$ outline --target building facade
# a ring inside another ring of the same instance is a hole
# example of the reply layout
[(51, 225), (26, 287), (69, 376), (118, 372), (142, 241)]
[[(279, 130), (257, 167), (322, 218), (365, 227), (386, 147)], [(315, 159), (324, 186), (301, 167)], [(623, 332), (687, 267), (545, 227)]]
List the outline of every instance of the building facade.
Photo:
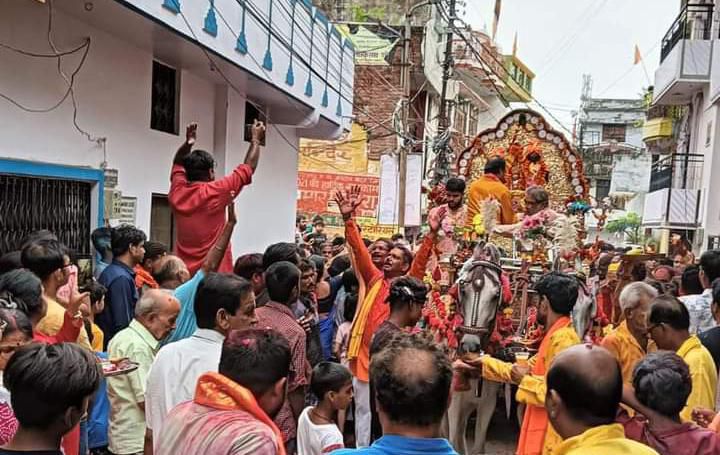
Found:
[(354, 49), (320, 10), (307, 1), (277, 0), (251, 0), (240, 3), (233, 0), (196, 1), (180, 0), (65, 0), (42, 2), (21, 1), (7, 3), (0, 18), (0, 42), (6, 45), (0, 52), (0, 126), (4, 139), (0, 145), (0, 192), (4, 193), (0, 214), (3, 225), (2, 251), (14, 248), (21, 237), (30, 230), (47, 227), (67, 232), (65, 242), (82, 254), (90, 254), (89, 232), (99, 225), (132, 222), (156, 240), (172, 243), (173, 224), (167, 201), (170, 170), (175, 151), (184, 140), (185, 124), (199, 123), (197, 147), (214, 153), (218, 177), (230, 171), (243, 160), (249, 144), (248, 125), (257, 117), (268, 124), (266, 141), (253, 182), (237, 199), (238, 226), (233, 237), (234, 254), (261, 251), (268, 243), (293, 240), (299, 141), (301, 137), (331, 139), (349, 132), (354, 80)]
[(689, 239), (696, 252), (720, 247), (720, 205), (716, 196), (720, 190), (720, 161), (715, 152), (720, 146), (720, 138), (717, 127), (720, 116), (720, 31), (718, 27), (718, 7), (711, 1), (690, 3), (682, 2), (679, 14), (670, 26), (661, 43), (661, 62), (655, 74), (652, 101), (644, 134), (644, 139), (652, 153), (658, 155), (651, 172), (651, 191), (646, 198), (644, 214), (645, 226), (660, 231), (663, 251), (667, 251), (670, 233), (678, 233)]

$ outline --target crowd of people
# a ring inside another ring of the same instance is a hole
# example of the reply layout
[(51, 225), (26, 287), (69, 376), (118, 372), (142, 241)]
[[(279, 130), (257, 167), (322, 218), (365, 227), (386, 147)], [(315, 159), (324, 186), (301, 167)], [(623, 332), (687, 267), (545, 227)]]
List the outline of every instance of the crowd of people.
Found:
[[(606, 245), (593, 265), (589, 283), (598, 300), (597, 317), (606, 332), (594, 340), (576, 331), (571, 318), (580, 290), (578, 277), (559, 272), (545, 273), (533, 286), (538, 296), (537, 321), (545, 330), (536, 355), (526, 363), (508, 363), (486, 355), (460, 359), (418, 327), (430, 289), (423, 281), (432, 259), (456, 248), (448, 236), (466, 220), (463, 179), (448, 180), (446, 202), (429, 213), (427, 232), (413, 249), (402, 238), (367, 240), (353, 217), (363, 198), (357, 187), (334, 197), (344, 221), (345, 235), (329, 238), (322, 220), (298, 217), (296, 241), (271, 244), (264, 251), (233, 258), (230, 241), (237, 220), (233, 202), (258, 168), (264, 125), (256, 121), (246, 159), (226, 177), (215, 179), (212, 154), (193, 149), (198, 127), (191, 125), (173, 163), (169, 199), (177, 220), (177, 243), (173, 252), (134, 226), (103, 227), (92, 233), (96, 256), (92, 276), (81, 277), (70, 250), (58, 240), (58, 233), (41, 230), (30, 233), (17, 250), (0, 256), (0, 454), (289, 454), (456, 454), (441, 430), (458, 375), (473, 374), (489, 380), (517, 385), (517, 401), (525, 406), (517, 454), (720, 454), (717, 380), (720, 351), (720, 250), (704, 251), (698, 263), (686, 248), (668, 261), (625, 262), (626, 255)], [(502, 204), (498, 222), (510, 226), (515, 220), (503, 182), (504, 162), (495, 158), (469, 190), (469, 210), (478, 212), (477, 197), (494, 198)], [(525, 197), (529, 213), (548, 209), (548, 198), (543, 189), (531, 188)]]

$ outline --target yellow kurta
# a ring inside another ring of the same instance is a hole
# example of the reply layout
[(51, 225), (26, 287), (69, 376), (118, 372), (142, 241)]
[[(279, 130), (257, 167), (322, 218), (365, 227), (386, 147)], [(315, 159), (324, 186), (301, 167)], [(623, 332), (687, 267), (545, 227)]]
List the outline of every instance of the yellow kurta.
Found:
[(657, 455), (657, 452), (651, 448), (641, 443), (634, 441), (625, 438), (624, 430), (622, 424), (609, 424), (592, 428), (577, 436), (569, 438), (558, 445), (553, 451), (553, 455), (631, 455)]
[(681, 420), (689, 422), (692, 421), (691, 416), (692, 410), (696, 407), (703, 407), (709, 409), (714, 409), (718, 377), (714, 362), (712, 357), (708, 350), (704, 347), (696, 336), (692, 335), (682, 344), (677, 353), (689, 366), (692, 382), (692, 390), (685, 407), (680, 414)]
[(639, 361), (643, 359), (647, 353), (655, 351), (656, 349), (653, 343), (649, 342), (647, 352), (642, 348), (627, 326), (627, 321), (623, 321), (619, 326), (605, 337), (600, 345), (612, 353), (618, 361), (621, 367), (623, 382), (627, 384), (632, 384), (633, 373), (635, 367)]
[[(544, 407), (546, 389), (545, 375), (540, 376), (529, 374), (521, 380), (516, 396), (517, 401), (531, 406)], [(545, 359), (545, 366), (548, 371), (553, 360), (562, 351), (574, 345), (579, 344), (580, 340), (571, 324), (556, 331), (552, 334)], [(495, 359), (489, 356), (484, 356), (482, 375), (485, 379), (500, 382), (511, 382), (510, 375), (512, 364)], [(552, 427), (548, 424), (543, 446), (543, 454), (549, 454), (553, 448), (559, 444), (562, 440)], [(537, 355), (528, 360), (531, 368), (535, 365)]]
[(498, 215), (498, 222), (504, 225), (513, 224), (515, 221), (515, 214), (512, 207), (512, 198), (509, 190), (498, 178), (493, 175), (486, 174), (480, 177), (469, 186), (467, 201), (466, 224), (467, 227), (472, 227), (472, 220), (481, 210), (482, 202), (491, 198), (497, 200), (501, 206)]
[[(45, 296), (47, 303), (47, 314), (39, 322), (35, 328), (38, 331), (44, 334), (52, 336), (57, 334), (63, 326), (66, 309), (56, 301)], [(86, 331), (83, 327), (80, 331), (77, 341), (79, 345), (89, 350), (93, 350)]]

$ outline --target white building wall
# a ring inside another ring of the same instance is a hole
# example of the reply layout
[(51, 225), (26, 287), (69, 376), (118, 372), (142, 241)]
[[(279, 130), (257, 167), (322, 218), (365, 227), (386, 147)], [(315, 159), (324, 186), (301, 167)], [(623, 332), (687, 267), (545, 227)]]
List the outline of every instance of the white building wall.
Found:
[[(199, 122), (198, 147), (213, 152), (218, 139), (226, 138), (221, 150), (215, 150), (219, 165), (218, 174), (228, 171), (244, 159), (248, 144), (242, 140), (245, 98), (185, 69), (180, 71), (180, 136), (150, 129), (151, 80), (153, 55), (56, 10), (54, 32), (56, 45), (65, 49), (78, 45), (86, 35), (93, 39), (87, 60), (75, 79), (75, 94), (78, 106), (78, 124), (93, 136), (106, 137), (107, 166), (119, 172), (118, 188), (124, 195), (137, 197), (137, 226), (149, 233), (152, 192), (166, 194), (169, 188), (169, 174), (173, 155), (184, 138), (184, 125), (192, 121)], [(292, 127), (281, 129), (290, 143), (286, 142), (275, 129), (269, 128), (258, 171), (253, 182), (238, 198), (238, 226), (233, 239), (234, 253), (263, 250), (270, 242), (293, 240), (296, 189), (298, 135)], [(72, 106), (69, 99), (60, 108), (45, 114), (25, 112), (0, 99), (0, 157), (76, 166), (99, 167), (104, 159), (102, 147), (81, 135), (72, 125)], [(63, 94), (66, 86), (57, 72), (55, 59), (34, 58), (0, 49), (0, 92), (29, 107), (38, 108), (54, 104)], [(49, 52), (46, 33), (47, 10), (33, 2), (9, 2), (0, 16), (0, 41), (28, 51)], [(78, 54), (63, 58), (64, 71), (70, 72), (78, 65)], [(214, 118), (227, 107), (227, 117), (222, 124), (217, 124)], [(97, 213), (90, 216), (94, 227)]]

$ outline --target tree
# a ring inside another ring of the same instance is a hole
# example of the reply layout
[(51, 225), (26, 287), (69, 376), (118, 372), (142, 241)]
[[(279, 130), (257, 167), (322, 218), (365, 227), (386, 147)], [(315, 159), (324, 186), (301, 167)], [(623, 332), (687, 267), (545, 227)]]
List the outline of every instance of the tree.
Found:
[(623, 234), (631, 244), (643, 244), (644, 238), (642, 230), (642, 219), (636, 212), (629, 212), (625, 215), (617, 219), (608, 222), (605, 228), (608, 232), (612, 233)]

